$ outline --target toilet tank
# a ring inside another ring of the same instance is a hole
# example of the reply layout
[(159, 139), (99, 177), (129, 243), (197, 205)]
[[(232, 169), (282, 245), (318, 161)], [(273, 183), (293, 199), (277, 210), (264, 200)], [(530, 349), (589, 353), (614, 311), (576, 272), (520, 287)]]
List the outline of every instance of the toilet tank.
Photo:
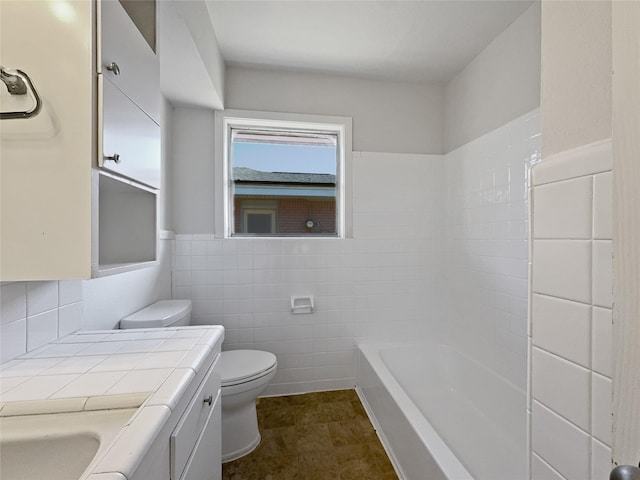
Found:
[(120, 322), (120, 329), (143, 328), (157, 328), (173, 326), (182, 326), (189, 325), (190, 321), (192, 305), (191, 300), (178, 299), (174, 300), (165, 300), (156, 302), (124, 318)]

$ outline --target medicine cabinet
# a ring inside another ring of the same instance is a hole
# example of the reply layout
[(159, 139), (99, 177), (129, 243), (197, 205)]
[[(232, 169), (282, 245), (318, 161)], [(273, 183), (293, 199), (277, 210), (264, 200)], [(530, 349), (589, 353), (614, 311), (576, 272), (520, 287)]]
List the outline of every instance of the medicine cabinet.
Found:
[[(32, 111), (38, 98), (37, 114), (29, 117), (0, 119), (0, 281), (43, 280), (96, 277), (157, 264), (157, 201), (160, 184), (160, 100), (158, 59), (155, 50), (155, 1), (94, 0), (83, 2), (3, 2), (0, 29), (2, 79), (5, 85), (0, 84), (0, 112)], [(26, 94), (19, 94), (12, 86), (20, 83), (25, 78)], [(38, 36), (24, 36), (24, 25)]]

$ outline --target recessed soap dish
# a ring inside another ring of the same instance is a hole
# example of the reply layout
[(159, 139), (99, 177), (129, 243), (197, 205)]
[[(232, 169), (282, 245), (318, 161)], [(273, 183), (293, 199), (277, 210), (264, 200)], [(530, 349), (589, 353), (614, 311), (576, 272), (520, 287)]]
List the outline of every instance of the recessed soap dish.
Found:
[(304, 314), (313, 313), (314, 309), (314, 296), (291, 296), (291, 312), (294, 314)]

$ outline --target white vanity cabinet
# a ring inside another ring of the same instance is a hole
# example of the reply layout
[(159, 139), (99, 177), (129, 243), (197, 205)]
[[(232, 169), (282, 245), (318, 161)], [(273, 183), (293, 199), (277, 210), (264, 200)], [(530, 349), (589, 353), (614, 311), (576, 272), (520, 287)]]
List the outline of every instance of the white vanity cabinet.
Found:
[(188, 462), (180, 479), (183, 480), (220, 480), (222, 475), (222, 453), (221, 432), (222, 428), (221, 419), (221, 393), (219, 393), (215, 401), (209, 421), (201, 431), (199, 438), (192, 451)]
[(182, 398), (177, 404), (168, 420), (130, 480), (220, 480), (222, 475), (221, 398), (221, 382), (218, 366), (219, 353), (213, 363), (207, 370), (205, 374), (197, 376), (190, 384)]
[(214, 365), (181, 418), (170, 438), (171, 466), (171, 480), (216, 480), (220, 478), (221, 470), (221, 400), (220, 377), (215, 370)]
[[(46, 280), (96, 277), (156, 264), (157, 256), (157, 198), (160, 181), (159, 75), (157, 56), (124, 8), (122, 4), (153, 6), (154, 16), (150, 22), (155, 29), (155, 2), (151, 0), (71, 0), (63, 2), (31, 1), (2, 1), (0, 20), (0, 64), (10, 71), (18, 69), (28, 75), (41, 101), (40, 113), (30, 118), (0, 119), (0, 281)], [(33, 95), (10, 95), (5, 85), (0, 82), (0, 112), (12, 112), (30, 109), (35, 103)], [(121, 76), (103, 68), (105, 56), (118, 59), (122, 64)], [(109, 22), (101, 24), (103, 6)], [(114, 158), (103, 167), (105, 156)], [(25, 28), (38, 35), (25, 35)]]

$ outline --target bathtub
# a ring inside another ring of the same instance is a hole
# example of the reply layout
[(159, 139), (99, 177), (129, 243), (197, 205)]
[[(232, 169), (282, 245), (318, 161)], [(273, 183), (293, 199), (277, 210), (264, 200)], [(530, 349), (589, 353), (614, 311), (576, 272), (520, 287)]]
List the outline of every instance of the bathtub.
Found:
[(445, 345), (429, 344), (360, 344), (358, 358), (357, 390), (400, 476), (408, 480), (467, 480), (524, 480), (528, 478), (527, 455), (526, 393), (463, 353)]

